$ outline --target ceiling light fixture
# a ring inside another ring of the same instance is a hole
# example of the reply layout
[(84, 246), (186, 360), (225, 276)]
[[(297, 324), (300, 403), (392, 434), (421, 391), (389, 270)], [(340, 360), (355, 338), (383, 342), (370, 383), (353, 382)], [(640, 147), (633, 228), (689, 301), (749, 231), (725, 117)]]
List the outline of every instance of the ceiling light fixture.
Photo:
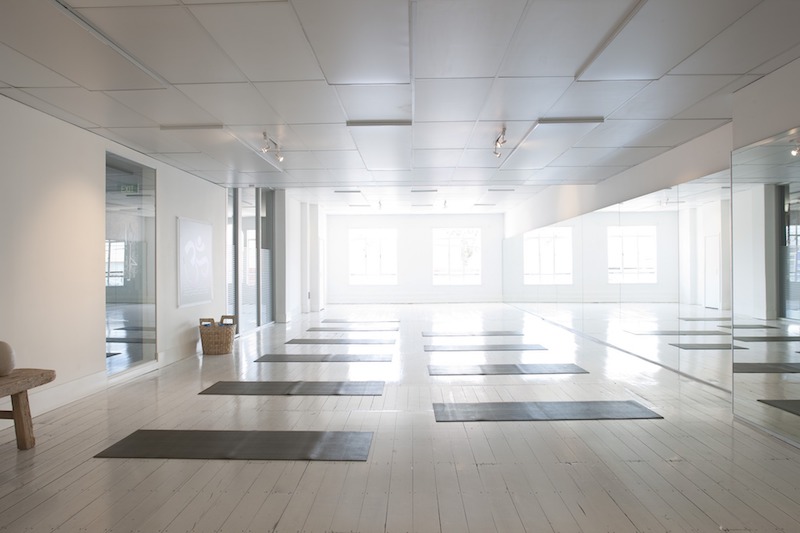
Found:
[(498, 158), (501, 157), (500, 149), (507, 141), (505, 137), (506, 127), (504, 126), (501, 132), (497, 137), (494, 144), (494, 148), (493, 155)]
[(263, 139), (264, 143), (260, 150), (264, 154), (268, 153), (272, 150), (274, 150), (276, 159), (280, 162), (284, 162), (284, 157), (281, 152), (280, 148), (276, 142), (268, 136), (265, 130), (263, 133)]

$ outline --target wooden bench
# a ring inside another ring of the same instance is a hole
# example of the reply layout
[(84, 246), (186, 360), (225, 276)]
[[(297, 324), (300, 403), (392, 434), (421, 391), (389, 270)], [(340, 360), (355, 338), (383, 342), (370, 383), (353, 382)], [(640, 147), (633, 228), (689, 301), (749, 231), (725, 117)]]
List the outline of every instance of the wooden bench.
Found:
[(0, 397), (11, 396), (12, 407), (11, 411), (0, 410), (0, 419), (13, 419), (15, 428), (17, 444), (18, 449), (25, 450), (30, 449), (35, 445), (35, 441), (27, 391), (28, 389), (48, 383), (55, 379), (55, 370), (18, 368), (13, 370), (9, 375), (0, 377)]

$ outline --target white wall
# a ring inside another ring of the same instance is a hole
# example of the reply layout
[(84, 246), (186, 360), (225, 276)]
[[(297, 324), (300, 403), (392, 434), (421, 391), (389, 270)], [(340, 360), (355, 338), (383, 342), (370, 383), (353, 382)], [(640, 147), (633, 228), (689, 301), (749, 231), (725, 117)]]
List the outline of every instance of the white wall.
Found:
[(285, 190), (275, 190), (275, 197), (275, 304), (276, 308), (275, 319), (277, 323), (286, 323), (298, 317), (303, 311), (301, 295), (305, 285), (303, 281), (303, 265), (307, 263), (307, 259), (304, 261), (301, 203), (295, 199)]
[[(55, 368), (56, 382), (31, 391), (33, 413), (57, 407), (108, 385), (105, 369), (105, 297), (104, 272), (105, 208), (105, 163), (107, 150), (157, 170), (158, 353), (164, 363), (196, 353), (197, 317), (222, 314), (225, 308), (224, 257), (225, 190), (157, 161), (6, 98), (0, 96), (0, 210), (4, 221), (0, 228), (0, 338), (15, 347), (18, 367)], [(175, 219), (179, 215), (208, 221), (214, 223), (214, 303), (183, 309), (177, 309), (175, 233)]]
[[(496, 302), (502, 300), (502, 255), (503, 215), (370, 215), (356, 216), (328, 215), (326, 223), (327, 302), (332, 303), (400, 303), (462, 302)], [(480, 228), (482, 239), (482, 284), (478, 286), (450, 286), (432, 285), (432, 229), (446, 227)], [(391, 286), (380, 285), (358, 286), (349, 284), (348, 230), (352, 228), (396, 228), (398, 237), (398, 284)]]
[[(676, 302), (678, 298), (679, 268), (677, 260), (678, 238), (678, 227), (677, 214), (673, 212), (635, 213), (620, 213), (603, 211), (591, 213), (553, 226), (571, 226), (573, 238), (573, 285), (524, 285), (523, 280), (523, 235), (506, 239), (504, 245), (504, 300), (510, 302), (659, 302)], [(607, 227), (620, 225), (655, 225), (657, 229), (658, 248), (657, 263), (657, 284), (609, 284), (608, 279), (607, 246)]]

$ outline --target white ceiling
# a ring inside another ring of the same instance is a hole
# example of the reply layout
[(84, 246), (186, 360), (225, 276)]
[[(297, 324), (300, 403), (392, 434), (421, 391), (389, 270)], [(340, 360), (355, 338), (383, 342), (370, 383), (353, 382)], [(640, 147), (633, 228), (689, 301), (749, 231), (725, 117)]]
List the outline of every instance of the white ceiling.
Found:
[[(322, 203), (339, 212), (502, 212), (553, 184), (594, 184), (731, 121), (733, 92), (800, 56), (800, 3), (796, 0), (320, 0), (259, 1), (185, 0), (5, 0), (0, 3), (0, 93), (221, 185), (289, 188), (300, 199)], [(279, 148), (284, 162), (277, 161), (275, 150), (261, 154), (264, 131)], [(494, 141), (505, 127), (507, 141), (494, 157)]]

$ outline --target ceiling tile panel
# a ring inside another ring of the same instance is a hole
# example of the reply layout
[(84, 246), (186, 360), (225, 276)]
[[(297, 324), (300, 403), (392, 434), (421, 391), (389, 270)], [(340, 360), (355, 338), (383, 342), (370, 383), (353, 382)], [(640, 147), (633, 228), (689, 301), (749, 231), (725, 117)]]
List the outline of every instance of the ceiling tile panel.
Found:
[(148, 153), (169, 152), (190, 152), (195, 151), (194, 147), (186, 143), (175, 137), (171, 131), (163, 131), (158, 128), (109, 128), (109, 130), (121, 138), (140, 146)]
[(647, 132), (664, 123), (664, 120), (645, 120), (607, 120), (578, 141), (574, 146), (585, 147), (604, 147), (633, 146), (637, 145), (637, 139)]
[(599, 166), (626, 167), (634, 166), (660, 154), (669, 149), (668, 147), (631, 147), (629, 148), (572, 148), (553, 161), (551, 165), (557, 167), (584, 166), (586, 167)]
[(737, 76), (678, 76), (668, 75), (657, 81), (652, 82), (624, 105), (610, 116), (616, 119), (667, 119), (672, 117), (735, 80)]
[(123, 48), (171, 83), (201, 83), (246, 81), (238, 67), (225, 54), (187, 9), (177, 6), (153, 6), (151, 7), (93, 8), (81, 9), (80, 13)]
[(341, 123), (346, 122), (345, 115), (334, 88), (323, 81), (300, 81), (296, 82), (270, 82), (254, 84), (270, 105), (280, 116), (286, 122), (290, 124), (308, 124)]
[(718, 35), (670, 72), (676, 74), (744, 74), (775, 57), (800, 44), (800, 34), (797, 30), (797, 25), (800, 18), (800, 2), (792, 0), (769, 0), (761, 3)]
[(509, 150), (519, 144), (532, 130), (537, 123), (533, 121), (480, 121), (475, 126), (467, 146), (472, 149), (494, 149), (496, 141), (505, 127), (505, 135), (506, 143), (500, 148), (503, 150)]
[(365, 166), (360, 154), (357, 150), (343, 150), (341, 151), (315, 151), (316, 154), (323, 167), (331, 170), (336, 169), (349, 170), (364, 169)]
[(2, 4), (3, 16), (0, 16), (0, 41), (49, 69), (90, 90), (108, 90), (122, 88), (161, 88), (160, 82), (144, 72), (111, 48), (93, 36), (48, 0), (5, 0)]
[(191, 11), (215, 40), (251, 81), (294, 81), (323, 79), (323, 75), (290, 2), (261, 2), (253, 3), (207, 5), (191, 7)]
[(25, 91), (36, 97), (79, 116), (97, 125), (104, 127), (152, 127), (156, 125), (154, 122), (101, 92), (95, 92), (80, 88), (33, 88)]
[(348, 120), (412, 120), (411, 84), (399, 84), (397, 85), (338, 85), (336, 89), (345, 111)]
[(411, 168), (411, 126), (363, 126), (361, 127), (350, 127), (353, 138), (361, 154), (367, 169), (372, 170), (401, 170)]
[(326, 167), (320, 161), (313, 152), (304, 151), (306, 152), (282, 152), (284, 159), (281, 163), (282, 168), (285, 170), (312, 169), (325, 169)]
[(317, 0), (293, 0), (293, 5), (328, 82), (332, 84), (357, 84), (410, 83), (409, 27), (409, 6), (407, 0), (328, 0), (321, 2)]
[(467, 183), (480, 184), (488, 184), (497, 173), (497, 168), (496, 167), (472, 168), (456, 168), (452, 176), (452, 180), (461, 184)]
[(497, 9), (497, 0), (439, 0), (417, 2), (414, 44), (415, 76), (419, 78), (451, 78), (492, 77), (496, 75), (507, 47), (525, 7), (525, 0), (506, 0), (502, 9)]
[(458, 166), (461, 167), (486, 168), (498, 168), (505, 158), (508, 151), (506, 150), (501, 151), (501, 157), (499, 158), (495, 156), (492, 149), (466, 149), (463, 153)]
[(760, 65), (751, 71), (750, 74), (766, 75), (788, 64), (796, 59), (800, 58), (800, 45), (793, 47), (785, 52), (771, 59)]
[(415, 122), (412, 127), (413, 135), (413, 147), (418, 148), (441, 149), (448, 149), (463, 148), (466, 144), (472, 134), (475, 122)]
[(226, 83), (222, 84), (200, 84), (178, 85), (176, 87), (202, 108), (219, 121), (227, 125), (270, 124), (278, 124), (282, 122), (281, 118), (268, 104), (260, 92), (251, 83)]
[(525, 185), (552, 184), (595, 184), (600, 182), (625, 170), (630, 167), (558, 167), (553, 166), (534, 171)]
[(528, 169), (538, 169), (543, 168), (566, 151), (579, 139), (596, 127), (596, 123), (574, 123), (572, 124), (539, 124), (530, 134), (503, 163), (502, 168), (519, 170)]
[(301, 151), (306, 149), (306, 146), (294, 130), (285, 124), (268, 124), (266, 125), (238, 126), (226, 126), (225, 129), (236, 138), (257, 150), (264, 146), (264, 132), (273, 141), (278, 144), (279, 148), (286, 151)]
[(559, 76), (575, 76), (581, 67), (603, 41), (624, 18), (626, 13), (636, 4), (636, 0), (607, 0), (600, 2), (593, 0), (539, 0), (529, 3), (528, 8), (508, 51), (500, 73), (504, 77)]
[(418, 80), (415, 84), (415, 122), (473, 121), (477, 119), (486, 99), (492, 84), (492, 78), (473, 78), (469, 79)]
[(607, 116), (643, 89), (650, 82), (642, 81), (599, 81), (595, 82), (576, 82), (571, 84), (569, 88), (547, 112), (544, 116), (549, 117), (577, 117), (598, 116), (603, 117)]
[(233, 167), (216, 160), (203, 153), (170, 153), (168, 154), (161, 154), (162, 158), (173, 161), (179, 167), (187, 170), (210, 171), (222, 171)]
[(637, 140), (637, 145), (642, 146), (667, 146), (672, 147), (687, 142), (728, 122), (727, 120), (688, 120), (676, 120), (670, 121), (645, 134)]
[(341, 180), (349, 182), (370, 183), (372, 180), (372, 173), (363, 168), (328, 168), (329, 174), (334, 182)]
[(116, 7), (139, 6), (168, 5), (177, 5), (181, 3), (179, 0), (70, 0), (69, 5), (74, 8), (93, 7)]
[(356, 146), (349, 129), (343, 124), (316, 124), (300, 125), (296, 124), (291, 126), (291, 130), (295, 132), (297, 136), (302, 142), (305, 148), (311, 150), (355, 150)]
[(462, 154), (463, 150), (457, 149), (450, 149), (446, 150), (413, 150), (413, 166), (416, 168), (439, 167), (452, 167), (457, 166)]
[(574, 80), (570, 77), (546, 77), (544, 78), (498, 78), (492, 86), (491, 90), (486, 103), (480, 115), (481, 120), (535, 120), (545, 115), (549, 110), (567, 90)]
[(108, 96), (154, 121), (160, 125), (190, 125), (219, 123), (219, 119), (208, 113), (179, 91), (171, 87), (167, 89), (153, 90), (115, 91), (106, 93)]
[(756, 5), (761, 0), (669, 0), (665, 1), (646, 1), (632, 18), (578, 77), (582, 80), (655, 80), (660, 78)]
[(5, 45), (0, 44), (0, 64), (2, 68), (0, 72), (0, 79), (6, 85), (20, 88), (41, 87), (71, 87), (77, 85), (53, 71), (21, 54)]
[(38, 98), (20, 89), (12, 88), (4, 88), (0, 90), (0, 94), (8, 97), (16, 101), (41, 111), (51, 116), (55, 117), (82, 128), (98, 128), (98, 125), (84, 118), (75, 115), (56, 106)]

